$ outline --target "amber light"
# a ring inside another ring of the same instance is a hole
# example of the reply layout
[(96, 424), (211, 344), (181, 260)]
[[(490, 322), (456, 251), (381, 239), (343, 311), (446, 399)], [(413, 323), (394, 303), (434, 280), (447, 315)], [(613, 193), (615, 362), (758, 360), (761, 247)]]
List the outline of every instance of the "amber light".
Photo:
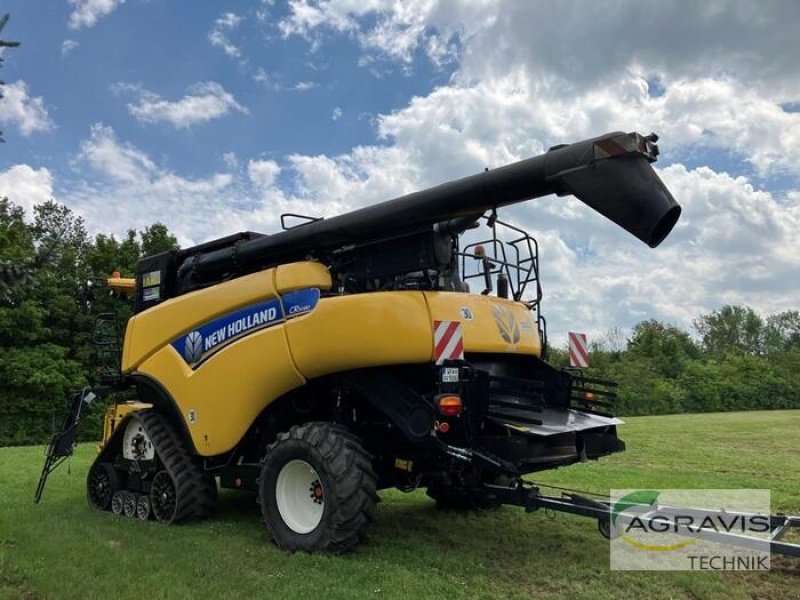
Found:
[(438, 398), (437, 403), (438, 409), (441, 414), (447, 416), (451, 416), (460, 415), (463, 411), (463, 405), (460, 396), (454, 395), (445, 395)]

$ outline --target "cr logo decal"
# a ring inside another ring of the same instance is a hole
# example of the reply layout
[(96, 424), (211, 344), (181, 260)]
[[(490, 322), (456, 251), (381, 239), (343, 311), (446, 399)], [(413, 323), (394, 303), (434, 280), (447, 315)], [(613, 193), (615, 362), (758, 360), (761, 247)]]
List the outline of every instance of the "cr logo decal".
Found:
[(492, 310), (500, 335), (508, 343), (514, 345), (519, 343), (521, 336), (519, 324), (510, 310), (503, 306), (495, 305)]

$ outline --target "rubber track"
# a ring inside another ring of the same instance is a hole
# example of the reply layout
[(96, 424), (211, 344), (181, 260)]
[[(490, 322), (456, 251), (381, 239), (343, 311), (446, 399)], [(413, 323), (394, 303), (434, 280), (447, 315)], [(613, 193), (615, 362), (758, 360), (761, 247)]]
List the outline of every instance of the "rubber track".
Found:
[[(290, 440), (296, 440), (308, 443), (320, 453), (328, 475), (335, 480), (334, 490), (325, 489), (325, 493), (335, 492), (337, 510), (331, 516), (325, 527), (324, 534), (313, 551), (334, 554), (342, 553), (351, 549), (366, 537), (366, 529), (374, 519), (376, 504), (381, 500), (376, 492), (377, 476), (372, 465), (372, 457), (364, 448), (360, 439), (343, 426), (328, 422), (311, 422), (293, 427), (289, 432), (279, 433), (275, 442), (269, 446), (263, 465), (272, 450), (278, 445)], [(281, 544), (286, 549), (294, 551), (300, 549)], [(262, 501), (262, 511), (265, 505)]]
[(176, 513), (172, 523), (205, 518), (213, 514), (216, 503), (217, 490), (215, 480), (205, 472), (199, 459), (191, 454), (184, 442), (164, 416), (152, 410), (145, 410), (135, 413), (134, 418), (139, 420), (153, 444), (156, 453), (164, 468), (170, 475), (176, 487), (177, 503)]

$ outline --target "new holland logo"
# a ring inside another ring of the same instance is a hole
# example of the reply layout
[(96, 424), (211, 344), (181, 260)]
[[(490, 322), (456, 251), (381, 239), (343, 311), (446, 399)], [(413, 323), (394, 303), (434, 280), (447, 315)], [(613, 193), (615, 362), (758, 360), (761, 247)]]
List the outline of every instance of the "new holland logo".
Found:
[(520, 326), (513, 314), (508, 308), (499, 305), (495, 305), (492, 310), (500, 335), (508, 343), (514, 345), (519, 344), (521, 337)]
[(187, 335), (185, 339), (184, 350), (183, 354), (186, 361), (191, 364), (200, 360), (203, 352), (203, 336), (197, 331), (193, 331)]

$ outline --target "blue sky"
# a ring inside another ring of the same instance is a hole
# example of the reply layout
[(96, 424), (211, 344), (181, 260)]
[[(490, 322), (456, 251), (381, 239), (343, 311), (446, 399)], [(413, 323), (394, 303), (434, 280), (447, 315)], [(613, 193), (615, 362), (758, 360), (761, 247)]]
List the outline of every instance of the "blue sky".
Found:
[[(408, 68), (385, 61), (359, 67), (360, 49), (350, 37), (331, 37), (320, 51), (313, 51), (303, 37), (283, 38), (275, 26), (287, 13), (288, 7), (254, 2), (205, 2), (129, 1), (94, 26), (73, 30), (68, 25), (73, 6), (57, 2), (6, 1), (3, 8), (13, 15), (7, 33), (23, 43), (21, 49), (9, 54), (3, 76), (9, 81), (24, 79), (34, 95), (43, 97), (55, 127), (40, 136), (21, 136), (11, 128), (7, 133), (8, 149), (0, 158), (0, 167), (20, 161), (44, 161), (63, 170), (94, 122), (111, 125), (120, 137), (164, 159), (164, 164), (183, 173), (200, 175), (219, 167), (225, 151), (251, 157), (279, 157), (290, 154), (342, 153), (355, 145), (375, 142), (374, 117), (403, 107), (413, 95), (428, 93), (434, 85), (446, 82), (452, 69), (434, 67), (429, 61), (416, 59)], [(117, 84), (140, 85), (166, 99), (179, 100), (192, 84), (212, 80), (231, 93), (247, 113), (234, 111), (226, 118), (182, 128), (136, 122), (126, 107), (133, 95), (115, 90)], [(228, 14), (241, 16), (242, 22), (234, 28), (221, 28), (242, 55), (234, 58), (208, 41), (216, 21)], [(66, 41), (78, 44), (65, 53), (63, 49)], [(338, 106), (342, 116), (332, 118)]]
[(800, 3), (787, 1), (723, 0), (648, 0), (611, 2), (520, 0), (300, 0), (201, 2), (164, 0), (5, 0), (0, 11), (13, 15), (3, 35), (23, 45), (5, 53), (6, 98), (0, 101), (0, 125), (8, 142), (0, 148), (0, 192), (28, 210), (51, 196), (83, 216), (91, 232), (116, 232), (162, 220), (187, 245), (241, 230), (275, 231), (281, 211), (331, 215), (537, 154), (553, 144), (574, 141), (617, 129), (660, 133), (662, 154), (656, 167), (685, 210), (675, 233), (653, 252), (573, 199), (552, 198), (513, 207), (508, 216), (540, 238), (546, 313), (555, 332), (577, 327), (599, 337), (611, 327), (628, 328), (643, 318), (657, 318), (689, 327), (694, 316), (727, 303), (750, 305), (766, 314), (798, 308), (800, 272), (800, 48)]

